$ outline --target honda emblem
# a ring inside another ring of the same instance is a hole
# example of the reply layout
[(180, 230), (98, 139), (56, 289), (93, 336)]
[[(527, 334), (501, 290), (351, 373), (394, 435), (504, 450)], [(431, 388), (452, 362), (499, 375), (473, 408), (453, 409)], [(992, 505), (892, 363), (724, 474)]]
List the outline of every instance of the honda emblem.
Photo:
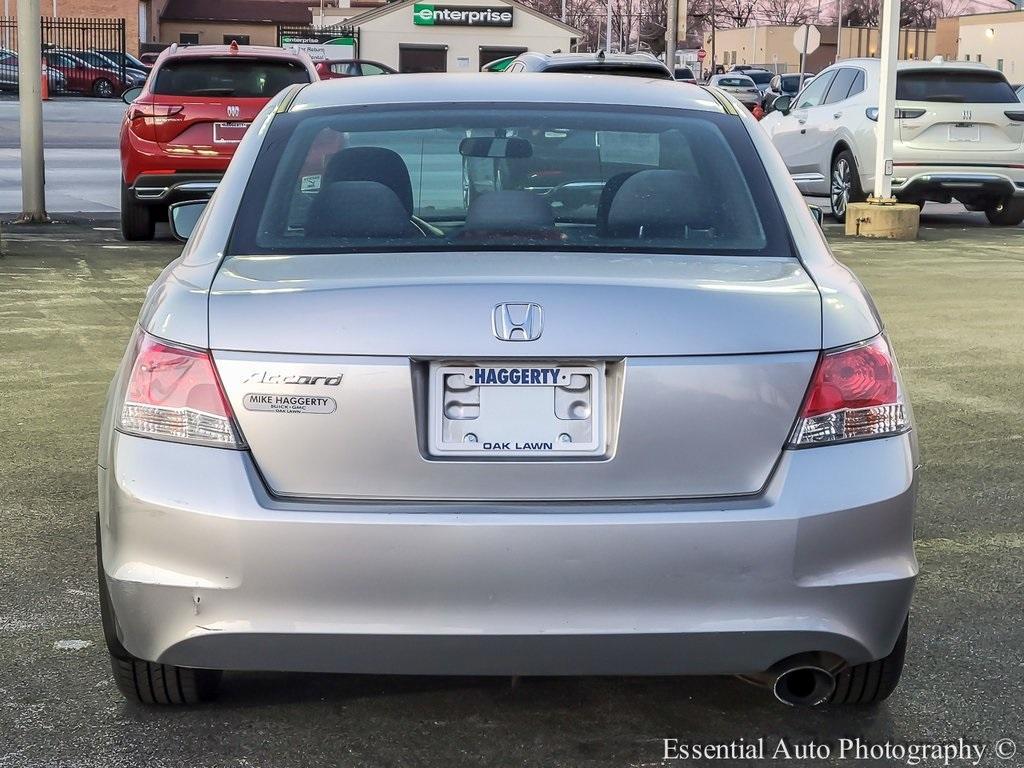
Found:
[(502, 303), (495, 307), (493, 313), (493, 332), (497, 339), (507, 341), (532, 341), (541, 337), (543, 326), (543, 313), (540, 305), (533, 303)]

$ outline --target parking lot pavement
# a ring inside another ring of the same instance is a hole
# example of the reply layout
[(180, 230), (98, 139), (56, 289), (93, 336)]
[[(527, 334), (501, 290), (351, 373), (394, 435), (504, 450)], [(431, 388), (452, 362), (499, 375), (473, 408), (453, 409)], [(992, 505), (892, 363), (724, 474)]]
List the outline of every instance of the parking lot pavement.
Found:
[[(47, 208), (50, 213), (81, 212), (117, 212), (120, 204), (120, 165), (118, 149), (118, 130), (125, 106), (120, 100), (66, 97), (44, 103), (44, 135)], [(18, 102), (9, 96), (0, 99), (0, 212), (17, 212), (22, 211), (20, 138)]]
[(919, 243), (852, 240), (830, 231), (835, 251), (863, 278), (888, 322), (916, 411), (923, 464), (917, 537), (922, 573), (912, 616), (908, 664), (901, 689), (879, 710), (796, 710), (774, 703), (766, 693), (729, 678), (637, 679), (497, 679), (228, 674), (220, 703), (189, 711), (139, 709), (124, 704), (112, 684), (99, 629), (94, 555), (95, 455), (100, 403), (149, 283), (180, 250), (174, 241), (125, 245), (107, 220), (38, 228), (5, 228), (0, 273), (0, 391), (4, 405), (0, 433), (0, 766), (239, 766), (386, 765), (647, 766), (661, 764), (664, 737), (705, 744), (765, 738), (770, 751), (783, 736), (791, 746), (813, 740), (834, 749), (832, 758), (793, 765), (867, 765), (837, 759), (839, 737), (860, 737), (869, 743), (948, 742), (959, 738), (988, 745), (982, 766), (1021, 764), (994, 758), (992, 745), (999, 738), (1011, 738), (1024, 750), (1020, 683), (1024, 660), (1022, 507), (1024, 503), (1024, 258), (1019, 231), (943, 225), (924, 229)]

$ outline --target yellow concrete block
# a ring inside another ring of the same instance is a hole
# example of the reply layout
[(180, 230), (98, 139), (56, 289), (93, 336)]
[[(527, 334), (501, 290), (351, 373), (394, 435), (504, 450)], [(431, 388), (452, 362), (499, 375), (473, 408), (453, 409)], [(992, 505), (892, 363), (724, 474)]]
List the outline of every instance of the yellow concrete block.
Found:
[(916, 204), (863, 202), (865, 203), (850, 203), (847, 208), (845, 230), (847, 235), (876, 238), (903, 240), (913, 240), (917, 238), (919, 226), (920, 208)]

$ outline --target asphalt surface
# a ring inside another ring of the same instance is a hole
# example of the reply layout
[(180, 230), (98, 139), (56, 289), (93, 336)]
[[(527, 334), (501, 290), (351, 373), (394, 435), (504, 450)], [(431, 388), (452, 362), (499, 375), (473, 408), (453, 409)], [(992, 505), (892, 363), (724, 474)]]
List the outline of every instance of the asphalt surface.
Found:
[[(706, 744), (765, 740), (769, 755), (784, 737), (792, 751), (812, 741), (833, 750), (830, 759), (792, 759), (787, 765), (905, 765), (905, 760), (840, 760), (838, 739), (859, 737), (870, 744), (955, 743), (958, 738), (987, 747), (979, 766), (1020, 765), (994, 756), (995, 741), (1008, 738), (1024, 752), (1021, 698), (1024, 658), (1022, 592), (1024, 465), (1024, 233), (926, 216), (921, 242), (905, 243), (847, 239), (829, 227), (833, 247), (873, 292), (897, 349), (917, 415), (923, 462), (917, 544), (922, 571), (912, 615), (910, 644), (903, 684), (886, 704), (875, 710), (795, 710), (778, 705), (767, 693), (730, 678), (645, 679), (641, 678), (495, 679), (259, 674), (228, 674), (219, 703), (192, 710), (136, 708), (123, 702), (111, 681), (98, 619), (94, 542), (96, 438), (103, 395), (134, 322), (146, 287), (181, 248), (172, 241), (128, 245), (118, 238), (113, 220), (33, 228), (4, 227), (0, 271), (0, 523), (0, 767), (63, 766), (106, 768), (125, 766), (544, 766), (661, 766), (665, 737)], [(723, 759), (723, 765), (784, 764)]]
[[(81, 212), (118, 212), (120, 198), (120, 166), (118, 149), (118, 130), (125, 106), (120, 100), (77, 97), (64, 97), (43, 104), (47, 210), (52, 213)], [(0, 101), (0, 213), (22, 211), (19, 103), (8, 93)]]

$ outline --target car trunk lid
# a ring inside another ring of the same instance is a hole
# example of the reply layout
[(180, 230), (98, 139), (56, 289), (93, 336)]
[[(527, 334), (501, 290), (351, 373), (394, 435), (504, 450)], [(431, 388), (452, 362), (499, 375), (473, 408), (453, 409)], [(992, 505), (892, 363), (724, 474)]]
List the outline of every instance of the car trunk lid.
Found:
[[(232, 257), (217, 274), (210, 300), (210, 341), (222, 380), (254, 459), (271, 490), (285, 497), (486, 500), (714, 497), (756, 493), (767, 480), (792, 427), (816, 361), (821, 337), (821, 305), (817, 288), (797, 260), (788, 258), (509, 253)], [(513, 439), (498, 453), (438, 451), (432, 430), (459, 427), (461, 440), (472, 428), (450, 409), (452, 402), (469, 403), (466, 417), (519, 436), (532, 434), (527, 424), (495, 425), (483, 416), (507, 415), (527, 401), (558, 405), (561, 397), (569, 410), (585, 400), (588, 424), (550, 419), (537, 427), (553, 434), (528, 437), (524, 448)], [(528, 378), (532, 371), (577, 372), (581, 386), (551, 387), (535, 373), (528, 398), (505, 388), (472, 387), (475, 370)], [(525, 344), (500, 340), (502, 317), (495, 308), (507, 304), (541, 308), (539, 337)], [(559, 454), (555, 430), (578, 439), (581, 428), (594, 443), (594, 449)], [(449, 394), (444, 371), (465, 371), (467, 386)]]

